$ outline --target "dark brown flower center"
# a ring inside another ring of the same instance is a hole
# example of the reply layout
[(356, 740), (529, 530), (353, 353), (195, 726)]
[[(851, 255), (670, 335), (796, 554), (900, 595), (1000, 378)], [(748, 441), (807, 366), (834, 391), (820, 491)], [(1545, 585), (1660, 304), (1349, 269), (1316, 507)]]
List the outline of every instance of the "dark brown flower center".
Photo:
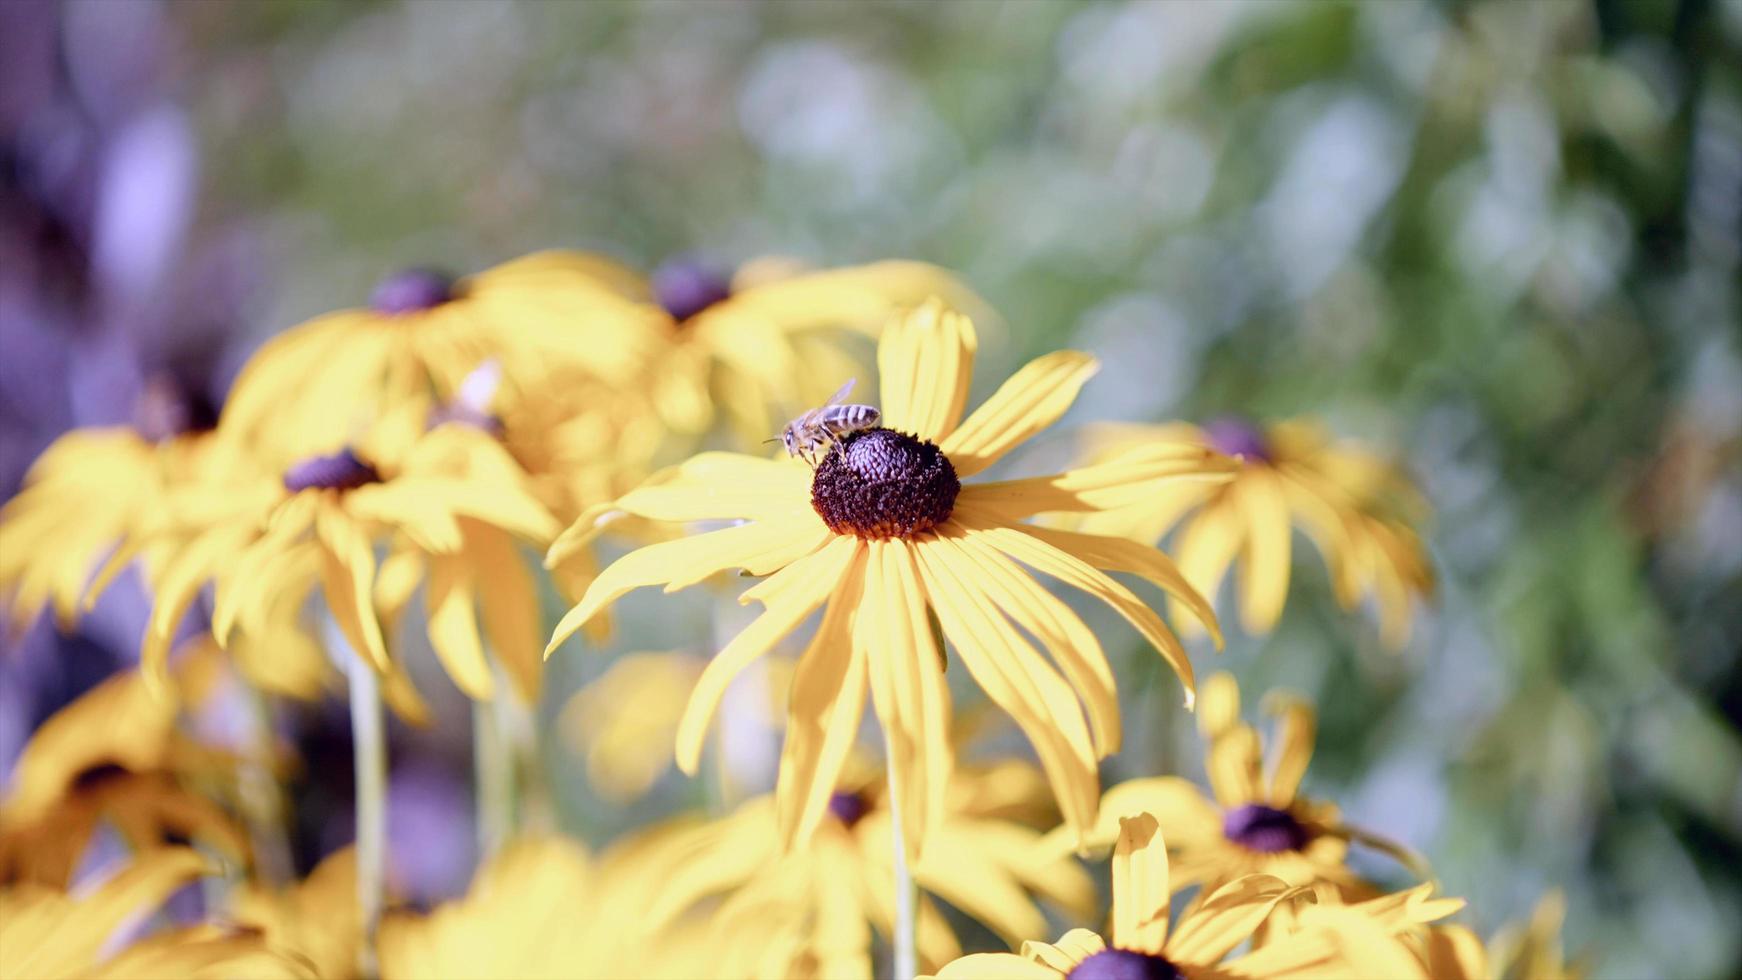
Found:
[(1174, 965), (1162, 956), (1124, 949), (1108, 948), (1094, 953), (1087, 957), (1066, 975), (1067, 980), (1183, 980), (1183, 976)]
[(376, 312), (389, 315), (398, 315), (431, 309), (456, 298), (455, 281), (451, 275), (430, 268), (412, 268), (387, 277), (377, 285), (371, 295), (370, 306)]
[(839, 791), (831, 795), (828, 804), (828, 811), (849, 829), (857, 824), (870, 810), (870, 803), (859, 793)]
[(911, 539), (928, 532), (949, 518), (961, 486), (952, 464), (936, 445), (883, 427), (852, 433), (826, 452), (813, 477), (812, 500), (814, 509), (834, 533), (874, 540), (893, 538)]
[(694, 257), (687, 257), (669, 260), (657, 268), (650, 279), (658, 304), (680, 323), (700, 313), (709, 307), (730, 297), (731, 285), (729, 276), (717, 267)]
[(285, 473), (283, 479), (284, 487), (293, 493), (308, 489), (351, 490), (368, 484), (381, 482), (381, 477), (375, 467), (359, 458), (351, 449), (345, 448), (334, 454), (307, 458), (291, 466)]
[(1249, 420), (1236, 416), (1226, 416), (1210, 421), (1203, 428), (1210, 447), (1224, 455), (1264, 463), (1272, 462), (1268, 441), (1263, 431)]
[(1312, 833), (1287, 811), (1258, 804), (1247, 804), (1227, 810), (1224, 815), (1224, 836), (1229, 840), (1249, 850), (1264, 853), (1277, 853), (1300, 850), (1312, 839)]

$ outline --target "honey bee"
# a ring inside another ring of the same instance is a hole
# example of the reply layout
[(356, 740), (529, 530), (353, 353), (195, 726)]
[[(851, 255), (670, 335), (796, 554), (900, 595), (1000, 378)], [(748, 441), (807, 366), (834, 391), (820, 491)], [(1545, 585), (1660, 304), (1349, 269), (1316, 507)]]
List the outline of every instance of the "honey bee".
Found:
[(779, 440), (791, 456), (804, 459), (815, 469), (820, 454), (824, 454), (851, 433), (875, 427), (880, 422), (880, 411), (871, 405), (842, 403), (854, 387), (855, 379), (849, 379), (828, 401), (793, 420), (786, 426)]

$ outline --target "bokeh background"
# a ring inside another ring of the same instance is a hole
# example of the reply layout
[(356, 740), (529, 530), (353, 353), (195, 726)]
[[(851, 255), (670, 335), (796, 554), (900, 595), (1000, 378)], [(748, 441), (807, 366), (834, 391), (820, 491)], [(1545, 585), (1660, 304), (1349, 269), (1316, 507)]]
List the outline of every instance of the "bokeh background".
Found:
[[(1370, 623), (1338, 613), (1321, 567), (1304, 557), (1281, 629), (1264, 640), (1233, 635), (1223, 661), (1252, 693), (1282, 683), (1313, 696), (1324, 718), (1309, 788), (1341, 801), (1356, 821), (1423, 849), (1485, 933), (1558, 884), (1569, 896), (1568, 940), (1604, 976), (1728, 976), (1742, 967), (1742, 373), (1737, 282), (1742, 230), (1742, 2), (1628, 3), (748, 3), (8, 3), (0, 9), (0, 497), (15, 492), (33, 456), (69, 426), (131, 422), (150, 379), (172, 378), (214, 406), (245, 355), (276, 329), (365, 298), (377, 277), (411, 263), (474, 270), (543, 246), (595, 248), (645, 266), (687, 252), (731, 263), (771, 253), (828, 265), (906, 256), (955, 268), (1005, 317), (977, 372), (983, 389), (1024, 358), (1065, 345), (1095, 350), (1105, 367), (1068, 421), (1310, 415), (1401, 455), (1436, 507), (1429, 539), (1441, 590), (1403, 653), (1383, 650)], [(395, 730), (392, 829), (400, 887), (425, 902), (462, 891), (472, 864), (467, 711), (456, 693), (431, 731)], [(39, 719), (135, 656), (145, 600), (120, 589), (70, 637), (41, 624), (0, 653), (0, 773)], [(669, 776), (647, 802), (625, 809), (594, 796), (562, 723), (562, 704), (609, 656), (557, 658), (540, 722), (563, 825), (592, 841), (716, 791)], [(1133, 644), (1118, 663), (1129, 745), (1105, 779), (1199, 767), (1173, 681)], [(345, 720), (317, 712), (297, 721), (309, 772), (297, 789), (302, 864), (350, 838)], [(664, 618), (632, 603), (612, 650), (705, 648), (713, 601), (701, 593)], [(1068, 424), (1036, 453), (1059, 460), (1073, 452)], [(755, 772), (753, 730), (727, 745)]]

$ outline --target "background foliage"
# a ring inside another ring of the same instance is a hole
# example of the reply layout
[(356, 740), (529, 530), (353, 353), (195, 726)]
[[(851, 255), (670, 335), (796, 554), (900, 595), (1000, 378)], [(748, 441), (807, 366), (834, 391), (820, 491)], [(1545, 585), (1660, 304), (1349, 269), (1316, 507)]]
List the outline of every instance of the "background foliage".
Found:
[[(123, 420), (142, 376), (165, 366), (208, 385), (214, 400), (252, 345), (303, 317), (360, 301), (378, 276), (414, 262), (471, 270), (550, 244), (596, 248), (644, 264), (692, 251), (734, 262), (772, 252), (830, 265), (899, 255), (958, 269), (1008, 320), (981, 362), (983, 390), (1027, 356), (1066, 345), (1095, 350), (1106, 364), (1072, 420), (1312, 415), (1404, 455), (1437, 510), (1429, 538), (1442, 583), (1437, 603), (1401, 656), (1380, 649), (1371, 626), (1339, 615), (1322, 572), (1303, 561), (1282, 628), (1264, 641), (1234, 636), (1224, 660), (1251, 693), (1285, 683), (1315, 698), (1324, 720), (1312, 781), (1364, 823), (1423, 849), (1488, 930), (1558, 883), (1570, 893), (1569, 947), (1589, 949), (1600, 975), (1730, 975), (1742, 962), (1734, 923), (1742, 920), (1742, 591), (1742, 374), (1737, 287), (1742, 198), (1742, 4), (1686, 3), (769, 4), (7, 4), (6, 41), (4, 493), (58, 430)], [(450, 867), (411, 867), (414, 892), (452, 894), (469, 874), (464, 712), (454, 694), (455, 731), (398, 732), (394, 841), (447, 841)], [(118, 599), (71, 640), (39, 628), (5, 659), (0, 757), (10, 759), (32, 724), (133, 650), (139, 608)], [(1105, 777), (1198, 766), (1171, 680), (1134, 646), (1118, 668), (1129, 744)], [(570, 829), (595, 839), (708, 789), (670, 778), (642, 809), (623, 813), (591, 797), (554, 728), (564, 696), (606, 660), (553, 660), (551, 767)], [(613, 651), (690, 645), (717, 612), (697, 595), (685, 620), (628, 613)], [(307, 786), (308, 859), (322, 848), (328, 790)]]

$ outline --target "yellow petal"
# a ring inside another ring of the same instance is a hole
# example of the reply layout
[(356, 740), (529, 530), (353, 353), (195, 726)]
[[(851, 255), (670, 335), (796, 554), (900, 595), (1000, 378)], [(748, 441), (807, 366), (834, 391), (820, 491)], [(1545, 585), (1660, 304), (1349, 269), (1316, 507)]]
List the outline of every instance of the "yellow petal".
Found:
[(1230, 492), (1230, 497), (1245, 524), (1243, 559), (1240, 569), (1240, 606), (1243, 626), (1249, 635), (1261, 635), (1271, 631), (1280, 617), (1287, 596), (1290, 573), (1292, 534), (1286, 497), (1275, 474), (1265, 467), (1251, 467), (1246, 470)]
[(1311, 758), (1316, 738), (1316, 714), (1310, 704), (1298, 697), (1285, 695), (1281, 692), (1271, 692), (1265, 699), (1266, 712), (1277, 716), (1278, 722), (1275, 743), (1277, 752), (1270, 783), (1270, 805), (1285, 809), (1292, 804)]
[(322, 545), (322, 573), (323, 589), (328, 608), (356, 654), (363, 657), (379, 671), (387, 671), (388, 657), (373, 603), (374, 555), (368, 539), (352, 520), (336, 507), (322, 507), (317, 518), (316, 531)]
[(1206, 764), (1207, 774), (1219, 803), (1224, 807), (1231, 807), (1263, 800), (1261, 744), (1256, 732), (1249, 725), (1236, 725), (1213, 740), (1207, 755)]
[[(1236, 515), (1224, 496), (1209, 503), (1186, 523), (1181, 533), (1177, 549), (1177, 561), (1181, 572), (1197, 592), (1213, 605), (1223, 578), (1240, 549), (1243, 530)], [(1196, 622), (1177, 615), (1182, 609), (1177, 609), (1173, 620), (1183, 632), (1194, 633)], [(1174, 605), (1181, 606), (1178, 600), (1173, 600)]]
[(579, 603), (563, 617), (545, 651), (546, 657), (579, 628), (622, 595), (637, 588), (664, 583), (684, 582), (692, 584), (727, 568), (761, 566), (794, 561), (818, 549), (831, 535), (818, 519), (809, 524), (781, 521), (754, 522), (675, 541), (655, 543), (627, 554), (602, 571), (590, 585)]
[(1188, 492), (1194, 504), (1232, 477), (1229, 461), (1205, 450), (1181, 446), (1178, 452), (1079, 468), (1046, 476), (971, 484), (963, 487), (956, 507), (970, 506), (1008, 524), (1039, 513), (1103, 511), (1112, 508), (1136, 508), (1163, 493), (1174, 491)]
[(1199, 734), (1207, 741), (1212, 741), (1221, 734), (1232, 729), (1240, 720), (1240, 696), (1238, 684), (1232, 674), (1225, 671), (1217, 671), (1208, 678), (1203, 685), (1197, 716)]
[(934, 299), (896, 318), (886, 327), (878, 348), (878, 365), (881, 382), (883, 425), (936, 443), (953, 432), (961, 417), (969, 391), (977, 339), (970, 319)]
[(1120, 818), (1120, 830), (1112, 861), (1112, 944), (1118, 948), (1160, 955), (1167, 937), (1170, 891), (1168, 856), (1158, 823), (1151, 814)]
[(448, 674), (458, 688), (470, 698), (488, 700), (494, 696), (494, 684), (479, 636), (470, 571), (461, 560), (439, 555), (431, 557), (427, 599), (429, 639)]
[(854, 562), (833, 593), (816, 635), (795, 666), (789, 701), (788, 724), (780, 762), (776, 798), (782, 836), (792, 848), (803, 848), (826, 815), (829, 798), (836, 791), (842, 767), (857, 735), (866, 695), (867, 676), (864, 650), (852, 642), (850, 624), (864, 578), (863, 563)]
[(1006, 953), (977, 953), (959, 958), (940, 969), (933, 976), (938, 980), (1059, 980), (1064, 976), (1063, 972), (1018, 955)]
[(1029, 533), (1032, 527), (975, 527), (975, 534), (1008, 556), (1037, 571), (1090, 594), (1108, 604), (1132, 625), (1157, 649), (1179, 677), (1186, 690), (1185, 703), (1189, 709), (1196, 697), (1192, 667), (1180, 642), (1167, 628), (1158, 615), (1127, 588), (1074, 556), (1044, 543)]
[(1468, 928), (1460, 925), (1448, 925), (1429, 930), (1425, 939), (1427, 967), (1428, 975), (1439, 980), (1489, 980), (1490, 970), (1487, 953), (1479, 937)]
[(542, 637), (537, 585), (523, 557), (505, 532), (477, 525), (467, 528), (467, 556), (477, 567), (475, 583), (480, 601), (485, 634), (489, 639), (493, 654), (511, 678), (522, 700), (528, 704), (536, 704), (540, 692), (543, 666), (539, 641)]
[[(882, 577), (889, 604), (886, 628), (894, 643), (884, 652), (893, 669), (893, 685), (905, 726), (911, 731), (913, 777), (909, 784), (918, 786), (918, 793), (902, 797), (908, 823), (923, 840), (925, 834), (944, 822), (954, 759), (954, 748), (951, 735), (951, 705), (943, 651), (939, 649), (927, 610), (927, 598), (910, 547), (889, 542), (882, 547)], [(897, 648), (906, 652), (902, 657), (889, 657)]]
[(1024, 936), (1037, 934), (1046, 927), (1046, 920), (1016, 879), (996, 858), (987, 846), (981, 822), (964, 821), (944, 830), (914, 870), (916, 881), (927, 893), (935, 895), (991, 929), (1007, 942), (1014, 944), (1022, 942)]
[(1004, 613), (1052, 654), (1086, 706), (1097, 755), (1104, 757), (1118, 751), (1121, 736), (1118, 704), (1112, 670), (1097, 639), (1079, 617), (1023, 570), (989, 544), (977, 541), (971, 532), (959, 538), (946, 536), (944, 540), (956, 546), (964, 559), (980, 570), (982, 587)]
[(782, 637), (791, 632), (823, 601), (848, 572), (849, 563), (861, 560), (860, 542), (852, 538), (836, 538), (820, 551), (792, 563), (763, 585), (772, 585), (778, 579), (783, 587), (766, 600), (766, 611), (747, 626), (710, 661), (692, 693), (679, 724), (676, 747), (677, 764), (686, 774), (695, 775), (709, 723), (732, 679)]
[(1024, 366), (939, 445), (963, 478), (981, 472), (1015, 447), (1052, 424), (1070, 407), (1084, 383), (1098, 370), (1098, 362), (1087, 353), (1064, 350), (1043, 356)]
[(141, 652), (141, 665), (149, 682), (155, 685), (167, 684), (170, 647), (177, 627), (203, 585), (213, 574), (219, 563), (241, 545), (244, 536), (230, 528), (219, 528), (195, 539), (179, 552), (158, 577), (154, 587), (156, 593)]
[(1270, 875), (1254, 874), (1244, 876), (1220, 888), (1194, 905), (1190, 914), (1183, 917), (1166, 945), (1165, 952), (1168, 958), (1179, 964), (1208, 966), (1218, 963), (1231, 950), (1248, 939), (1279, 902), (1299, 892), (1282, 880)]
[(970, 673), (993, 701), (1013, 717), (1032, 741), (1068, 824), (1083, 831), (1092, 825), (1097, 801), (1097, 770), (1092, 744), (1080, 707), (1068, 684), (1043, 662), (1026, 640), (967, 582), (972, 581), (972, 567), (961, 568), (950, 550), (922, 545), (914, 549), (926, 588), (945, 632)]
[(1137, 575), (1160, 587), (1205, 626), (1219, 647), (1222, 637), (1217, 620), (1209, 603), (1188, 581), (1169, 557), (1155, 548), (1125, 540), (1039, 527), (1023, 527), (1025, 532), (1102, 570)]

